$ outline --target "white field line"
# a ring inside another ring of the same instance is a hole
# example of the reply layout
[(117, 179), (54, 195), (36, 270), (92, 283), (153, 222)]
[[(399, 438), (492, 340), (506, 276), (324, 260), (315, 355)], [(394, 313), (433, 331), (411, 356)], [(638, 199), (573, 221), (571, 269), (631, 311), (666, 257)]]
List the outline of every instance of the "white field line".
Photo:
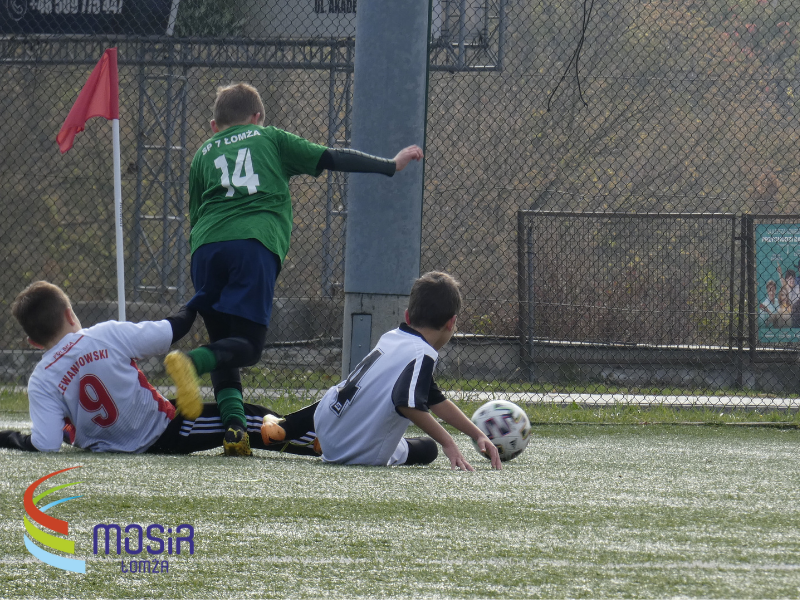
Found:
[[(520, 404), (554, 404), (559, 405), (575, 403), (579, 405), (589, 407), (596, 406), (601, 407), (619, 405), (686, 407), (697, 407), (710, 406), (722, 408), (800, 409), (800, 398), (754, 397), (745, 396), (677, 395), (668, 396), (648, 394), (631, 394), (547, 393), (517, 392), (445, 391), (445, 395), (452, 400), (482, 403), (499, 399), (504, 399)], [(265, 389), (245, 389), (245, 399), (276, 399), (290, 395), (313, 402), (319, 400), (327, 390), (298, 389), (294, 390)], [(175, 387), (158, 387), (160, 392), (169, 398), (175, 397)], [(213, 391), (209, 386), (201, 389), (205, 401), (213, 400)]]
[[(663, 395), (618, 393), (610, 394), (569, 393), (497, 392), (469, 391), (445, 391), (445, 395), (453, 400), (481, 403), (499, 399), (504, 399), (520, 404), (552, 404), (559, 405), (575, 403), (584, 407), (629, 406), (666, 406), (679, 408), (698, 407), (763, 409), (800, 409), (800, 398), (762, 397), (719, 395)], [(291, 390), (256, 388), (245, 388), (245, 400), (277, 399), (288, 396), (292, 396), (314, 402), (323, 396), (325, 390), (300, 389)], [(167, 398), (175, 398), (175, 386), (158, 386), (158, 391)], [(202, 387), (201, 391), (205, 401), (213, 401), (213, 390), (209, 387)], [(0, 388), (0, 389), (26, 393), (26, 388), (22, 386)]]
[(623, 393), (607, 394), (571, 393), (567, 394), (519, 392), (476, 392), (445, 392), (448, 397), (455, 400), (478, 402), (487, 402), (491, 400), (504, 399), (520, 404), (556, 404), (561, 405), (575, 403), (585, 407), (619, 405), (687, 407), (751, 408), (800, 409), (800, 398), (751, 397), (747, 396), (674, 395), (670, 396), (646, 394), (627, 394)]

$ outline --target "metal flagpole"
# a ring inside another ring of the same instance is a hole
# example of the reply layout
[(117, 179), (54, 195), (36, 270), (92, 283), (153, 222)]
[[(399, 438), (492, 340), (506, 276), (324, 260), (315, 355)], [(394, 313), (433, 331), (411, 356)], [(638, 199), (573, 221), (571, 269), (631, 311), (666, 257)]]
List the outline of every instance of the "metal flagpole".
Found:
[(124, 272), (124, 259), (122, 217), (121, 169), (120, 140), (119, 119), (112, 119), (113, 145), (114, 192), (115, 200), (115, 218), (117, 285), (118, 301), (118, 321), (126, 321), (126, 306)]

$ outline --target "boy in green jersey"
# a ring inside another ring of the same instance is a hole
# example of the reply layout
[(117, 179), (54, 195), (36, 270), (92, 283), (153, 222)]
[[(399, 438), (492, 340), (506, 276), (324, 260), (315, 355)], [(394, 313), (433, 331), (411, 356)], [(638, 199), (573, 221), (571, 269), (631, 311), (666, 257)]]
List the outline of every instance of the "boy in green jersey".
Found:
[(187, 353), (172, 352), (165, 359), (166, 369), (176, 384), (178, 397), (200, 397), (197, 375), (210, 372), (215, 395), (226, 430), (223, 445), (228, 455), (250, 455), (239, 368), (256, 364), (262, 354), (271, 313), (275, 281), (288, 251), (292, 225), (292, 208), (289, 190), (290, 177), (301, 174), (318, 176), (325, 170), (381, 173), (388, 176), (423, 158), (422, 150), (414, 145), (403, 149), (392, 159), (379, 158), (352, 150), (327, 148), (272, 126), (264, 127), (264, 108), (259, 93), (252, 86), (242, 83), (218, 88), (211, 128), (214, 135), (198, 150), (191, 164), (189, 185), (192, 264), (191, 273), (196, 293), (187, 305), (202, 316), (211, 342)]

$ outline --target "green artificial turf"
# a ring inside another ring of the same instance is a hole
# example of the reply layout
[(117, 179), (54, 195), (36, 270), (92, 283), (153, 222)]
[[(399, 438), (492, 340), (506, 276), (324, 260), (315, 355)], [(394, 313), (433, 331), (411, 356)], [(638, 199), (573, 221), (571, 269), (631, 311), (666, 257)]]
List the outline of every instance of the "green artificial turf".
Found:
[[(388, 468), (328, 466), (315, 459), (259, 452), (255, 458), (226, 458), (209, 454), (186, 457), (99, 455), (69, 449), (57, 455), (36, 455), (0, 449), (0, 593), (1, 597), (213, 598), (664, 598), (783, 598), (800, 596), (800, 432), (790, 428), (659, 425), (587, 425), (535, 424), (529, 449), (495, 473), (462, 434), (456, 438), (477, 472), (452, 472), (443, 455), (427, 467)], [(23, 490), (37, 478), (76, 464), (82, 467), (54, 477), (36, 491), (75, 480), (83, 482), (47, 497), (82, 494), (48, 512), (69, 522), (78, 557), (87, 560), (86, 575), (62, 572), (33, 558), (23, 546)], [(159, 555), (170, 564), (167, 574), (121, 573), (121, 562), (129, 564), (131, 555), (94, 556), (91, 531), (98, 522), (122, 524), (194, 525), (194, 555)], [(23, 424), (21, 415), (0, 415), (0, 428)]]
[[(800, 427), (800, 411), (780, 409), (749, 409), (733, 407), (699, 406), (680, 408), (656, 405), (616, 404), (595, 406), (572, 403), (558, 404), (545, 403), (541, 404), (522, 404), (532, 423), (651, 424), (655, 423), (698, 424), (759, 424), (792, 427)], [(247, 401), (265, 405), (282, 414), (297, 410), (313, 402), (318, 396), (283, 394), (274, 397), (250, 397)], [(28, 401), (25, 392), (8, 388), (0, 388), (0, 414), (16, 415), (24, 419), (28, 413)], [(455, 398), (455, 403), (470, 417), (482, 403)], [(503, 398), (503, 394), (497, 394), (496, 398)]]

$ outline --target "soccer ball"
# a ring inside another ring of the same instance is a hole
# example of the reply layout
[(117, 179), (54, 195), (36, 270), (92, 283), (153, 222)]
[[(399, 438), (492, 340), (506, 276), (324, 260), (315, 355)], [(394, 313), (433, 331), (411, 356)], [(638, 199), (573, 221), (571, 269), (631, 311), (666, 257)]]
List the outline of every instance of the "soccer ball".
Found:
[[(531, 431), (531, 426), (527, 414), (518, 406), (512, 402), (501, 400), (495, 400), (482, 405), (473, 415), (471, 420), (492, 442), (498, 448), (500, 461), (509, 461), (522, 453), (528, 444)], [(477, 451), (477, 444), (473, 441)]]

